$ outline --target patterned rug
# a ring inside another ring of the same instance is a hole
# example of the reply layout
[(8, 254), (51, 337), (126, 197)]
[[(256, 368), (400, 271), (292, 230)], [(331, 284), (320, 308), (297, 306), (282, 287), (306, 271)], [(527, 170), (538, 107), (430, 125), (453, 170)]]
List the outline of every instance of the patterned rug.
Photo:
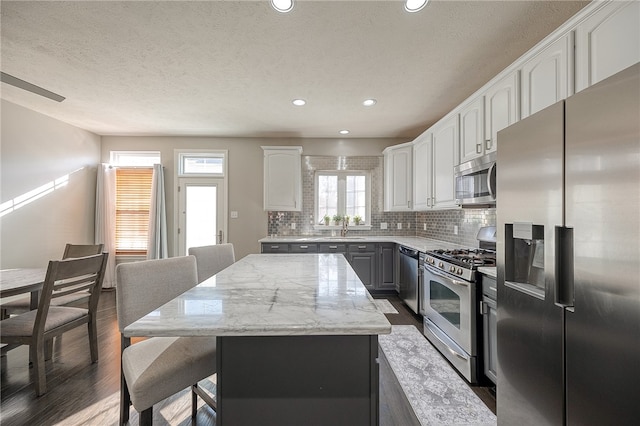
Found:
[(375, 302), (378, 307), (383, 313), (388, 314), (398, 314), (398, 312), (389, 301), (390, 300), (384, 299), (374, 299)]
[(389, 362), (417, 417), (422, 425), (447, 425), (492, 426), (498, 424), (495, 416), (439, 353), (414, 326), (404, 325), (393, 325), (391, 335), (379, 335), (379, 344)]

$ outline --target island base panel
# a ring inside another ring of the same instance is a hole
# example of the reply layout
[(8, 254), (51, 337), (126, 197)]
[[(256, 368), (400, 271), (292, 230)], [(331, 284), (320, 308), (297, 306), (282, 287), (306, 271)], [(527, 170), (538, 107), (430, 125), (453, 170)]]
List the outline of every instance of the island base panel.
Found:
[(217, 425), (306, 425), (378, 425), (378, 343), (377, 335), (356, 336), (287, 336), (265, 337), (217, 337), (218, 399)]

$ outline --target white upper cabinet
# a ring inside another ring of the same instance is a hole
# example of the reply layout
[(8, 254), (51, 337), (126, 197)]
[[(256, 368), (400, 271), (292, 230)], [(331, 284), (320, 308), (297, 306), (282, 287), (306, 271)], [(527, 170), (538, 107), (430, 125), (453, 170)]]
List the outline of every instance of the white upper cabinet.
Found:
[(414, 172), (413, 183), (413, 190), (414, 210), (418, 211), (430, 209), (433, 204), (433, 192), (432, 188), (433, 182), (433, 163), (432, 140), (432, 134), (427, 132), (418, 137), (413, 143), (413, 168)]
[(524, 64), (522, 68), (522, 119), (573, 94), (573, 33), (571, 32), (554, 42)]
[(484, 143), (485, 139), (484, 130), (484, 96), (478, 96), (475, 100), (468, 104), (460, 110), (460, 163), (468, 161), (483, 155), (484, 153)]
[(514, 71), (501, 79), (488, 88), (484, 95), (485, 105), (485, 129), (484, 154), (496, 151), (497, 147), (497, 132), (505, 128), (519, 120), (519, 71)]
[(610, 3), (578, 25), (575, 30), (576, 44), (576, 92), (584, 89), (640, 61), (640, 1), (614, 2)]
[(391, 147), (384, 149), (385, 184), (384, 199), (385, 211), (412, 211), (412, 182), (413, 178), (412, 167), (412, 147), (411, 143), (408, 143)]
[(263, 146), (264, 154), (264, 209), (276, 211), (301, 211), (302, 207), (302, 186), (301, 161), (302, 147), (273, 147)]
[(433, 208), (457, 207), (455, 203), (455, 189), (454, 166), (459, 162), (459, 147), (458, 116), (457, 114), (436, 124), (433, 128)]

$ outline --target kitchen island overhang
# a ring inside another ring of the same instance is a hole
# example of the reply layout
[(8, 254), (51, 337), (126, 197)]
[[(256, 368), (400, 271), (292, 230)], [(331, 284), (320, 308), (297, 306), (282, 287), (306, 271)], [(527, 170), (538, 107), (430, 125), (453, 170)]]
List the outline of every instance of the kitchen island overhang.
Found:
[(217, 338), (218, 404), (217, 425), (263, 424), (378, 425), (378, 334), (389, 334), (392, 327), (344, 257), (336, 254), (307, 254), (273, 255), (264, 254), (248, 256), (124, 329), (125, 336), (211, 336)]

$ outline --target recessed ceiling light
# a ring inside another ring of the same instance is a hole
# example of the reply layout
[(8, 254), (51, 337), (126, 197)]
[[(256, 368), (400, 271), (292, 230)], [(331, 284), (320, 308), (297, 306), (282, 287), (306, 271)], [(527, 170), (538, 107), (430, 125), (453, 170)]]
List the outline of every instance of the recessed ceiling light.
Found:
[(376, 104), (377, 103), (376, 99), (366, 99), (363, 103), (364, 106), (372, 106)]
[(276, 11), (285, 13), (291, 11), (293, 8), (294, 4), (293, 0), (271, 0), (270, 2), (272, 6)]
[(349, 130), (340, 130), (339, 133), (345, 135), (350, 133)]
[(302, 99), (295, 99), (291, 102), (295, 105), (298, 106), (304, 106), (306, 103), (306, 101)]
[(405, 10), (409, 12), (417, 12), (424, 8), (428, 2), (430, 0), (406, 0), (405, 3)]

